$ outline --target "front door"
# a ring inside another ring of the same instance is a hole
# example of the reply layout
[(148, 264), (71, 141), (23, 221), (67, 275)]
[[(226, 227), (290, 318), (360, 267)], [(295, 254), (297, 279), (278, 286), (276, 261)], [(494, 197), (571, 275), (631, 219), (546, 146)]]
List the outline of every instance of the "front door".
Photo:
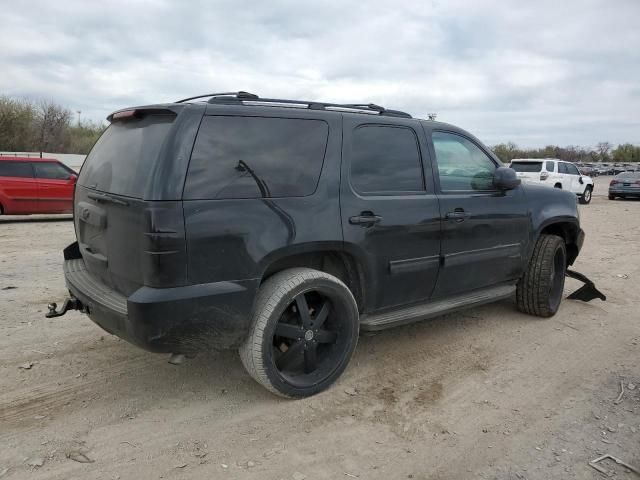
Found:
[(343, 124), (343, 155), (341, 185), (341, 213), (345, 249), (357, 257), (364, 266), (368, 289), (365, 293), (366, 307), (368, 311), (423, 301), (430, 297), (438, 275), (440, 248), (440, 214), (429, 165), (428, 145), (417, 121), (409, 119), (389, 125), (384, 123), (384, 117), (367, 118), (361, 115), (345, 116)]
[(521, 257), (528, 241), (529, 225), (528, 210), (523, 188), (519, 187), (509, 191), (499, 191), (493, 187), (493, 172), (499, 165), (477, 142), (457, 132), (431, 131), (426, 128), (432, 139), (432, 146), (435, 159), (434, 174), (439, 191), (442, 226), (442, 265), (433, 298), (441, 298), (507, 282), (513, 283), (522, 275), (525, 259)]
[(72, 173), (59, 164), (54, 162), (34, 162), (35, 175), (38, 183), (39, 196), (38, 201), (38, 209), (39, 213), (73, 213), (73, 204), (72, 206), (74, 183)]
[(585, 184), (581, 182), (582, 176), (575, 164), (569, 163), (565, 164), (568, 176), (571, 180), (571, 192), (578, 194), (583, 194), (585, 189)]

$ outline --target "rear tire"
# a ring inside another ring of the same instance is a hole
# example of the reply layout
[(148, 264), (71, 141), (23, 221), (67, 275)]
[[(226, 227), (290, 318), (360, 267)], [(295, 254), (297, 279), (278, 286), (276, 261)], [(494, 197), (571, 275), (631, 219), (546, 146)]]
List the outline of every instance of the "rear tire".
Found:
[(587, 186), (583, 194), (579, 199), (580, 204), (589, 204), (592, 198), (592, 188), (589, 186)]
[(614, 195), (609, 194), (608, 197), (609, 200), (615, 200), (616, 196)]
[(279, 272), (265, 281), (258, 292), (250, 332), (239, 350), (242, 362), (250, 376), (271, 392), (284, 397), (299, 398), (310, 396), (327, 388), (336, 381), (346, 368), (357, 344), (359, 329), (359, 316), (356, 301), (347, 286), (337, 278), (324, 272), (306, 268), (293, 268)]
[(559, 236), (542, 234), (539, 238), (534, 248), (527, 270), (518, 283), (516, 293), (517, 305), (519, 310), (525, 313), (542, 317), (550, 317), (556, 313), (561, 303), (565, 277), (566, 265), (566, 247), (563, 239)]
[(554, 188), (562, 189), (562, 184), (558, 183), (557, 182), (554, 186)]

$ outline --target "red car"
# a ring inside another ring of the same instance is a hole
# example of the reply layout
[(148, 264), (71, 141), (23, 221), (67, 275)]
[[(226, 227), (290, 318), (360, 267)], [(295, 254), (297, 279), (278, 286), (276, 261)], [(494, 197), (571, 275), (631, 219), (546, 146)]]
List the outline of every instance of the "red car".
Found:
[(50, 214), (67, 213), (72, 213), (73, 209), (72, 201), (74, 189), (77, 178), (77, 173), (57, 160), (53, 159), (0, 156), (0, 215)]

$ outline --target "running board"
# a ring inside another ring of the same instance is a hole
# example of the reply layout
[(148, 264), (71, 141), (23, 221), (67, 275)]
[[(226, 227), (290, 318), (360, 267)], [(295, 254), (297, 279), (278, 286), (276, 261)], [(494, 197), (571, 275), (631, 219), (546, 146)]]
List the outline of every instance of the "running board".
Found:
[(386, 312), (361, 316), (360, 325), (361, 330), (368, 331), (377, 331), (434, 317), (471, 307), (485, 304), (510, 297), (516, 289), (516, 285), (499, 285), (501, 286), (487, 288), (446, 299)]

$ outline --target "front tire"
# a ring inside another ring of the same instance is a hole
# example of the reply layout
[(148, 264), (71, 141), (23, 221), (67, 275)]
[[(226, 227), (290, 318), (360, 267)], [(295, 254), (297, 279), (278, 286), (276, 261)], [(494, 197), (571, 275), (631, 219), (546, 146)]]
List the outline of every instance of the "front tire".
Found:
[(534, 248), (527, 270), (518, 283), (516, 293), (517, 305), (519, 310), (525, 313), (542, 317), (550, 317), (556, 313), (561, 303), (565, 277), (566, 265), (566, 247), (563, 239), (559, 236), (542, 234), (539, 238)]
[(580, 204), (589, 204), (592, 198), (592, 188), (588, 186), (587, 186), (583, 194), (579, 199)]
[(616, 196), (611, 194), (608, 195), (609, 200), (615, 200)]
[(356, 301), (347, 286), (337, 278), (324, 272), (306, 268), (292, 268), (275, 274), (264, 282), (258, 293), (250, 332), (240, 348), (241, 360), (247, 371), (256, 381), (275, 394), (291, 398), (302, 398), (318, 393), (333, 384), (343, 372), (349, 362), (357, 344), (359, 329), (359, 316)]

